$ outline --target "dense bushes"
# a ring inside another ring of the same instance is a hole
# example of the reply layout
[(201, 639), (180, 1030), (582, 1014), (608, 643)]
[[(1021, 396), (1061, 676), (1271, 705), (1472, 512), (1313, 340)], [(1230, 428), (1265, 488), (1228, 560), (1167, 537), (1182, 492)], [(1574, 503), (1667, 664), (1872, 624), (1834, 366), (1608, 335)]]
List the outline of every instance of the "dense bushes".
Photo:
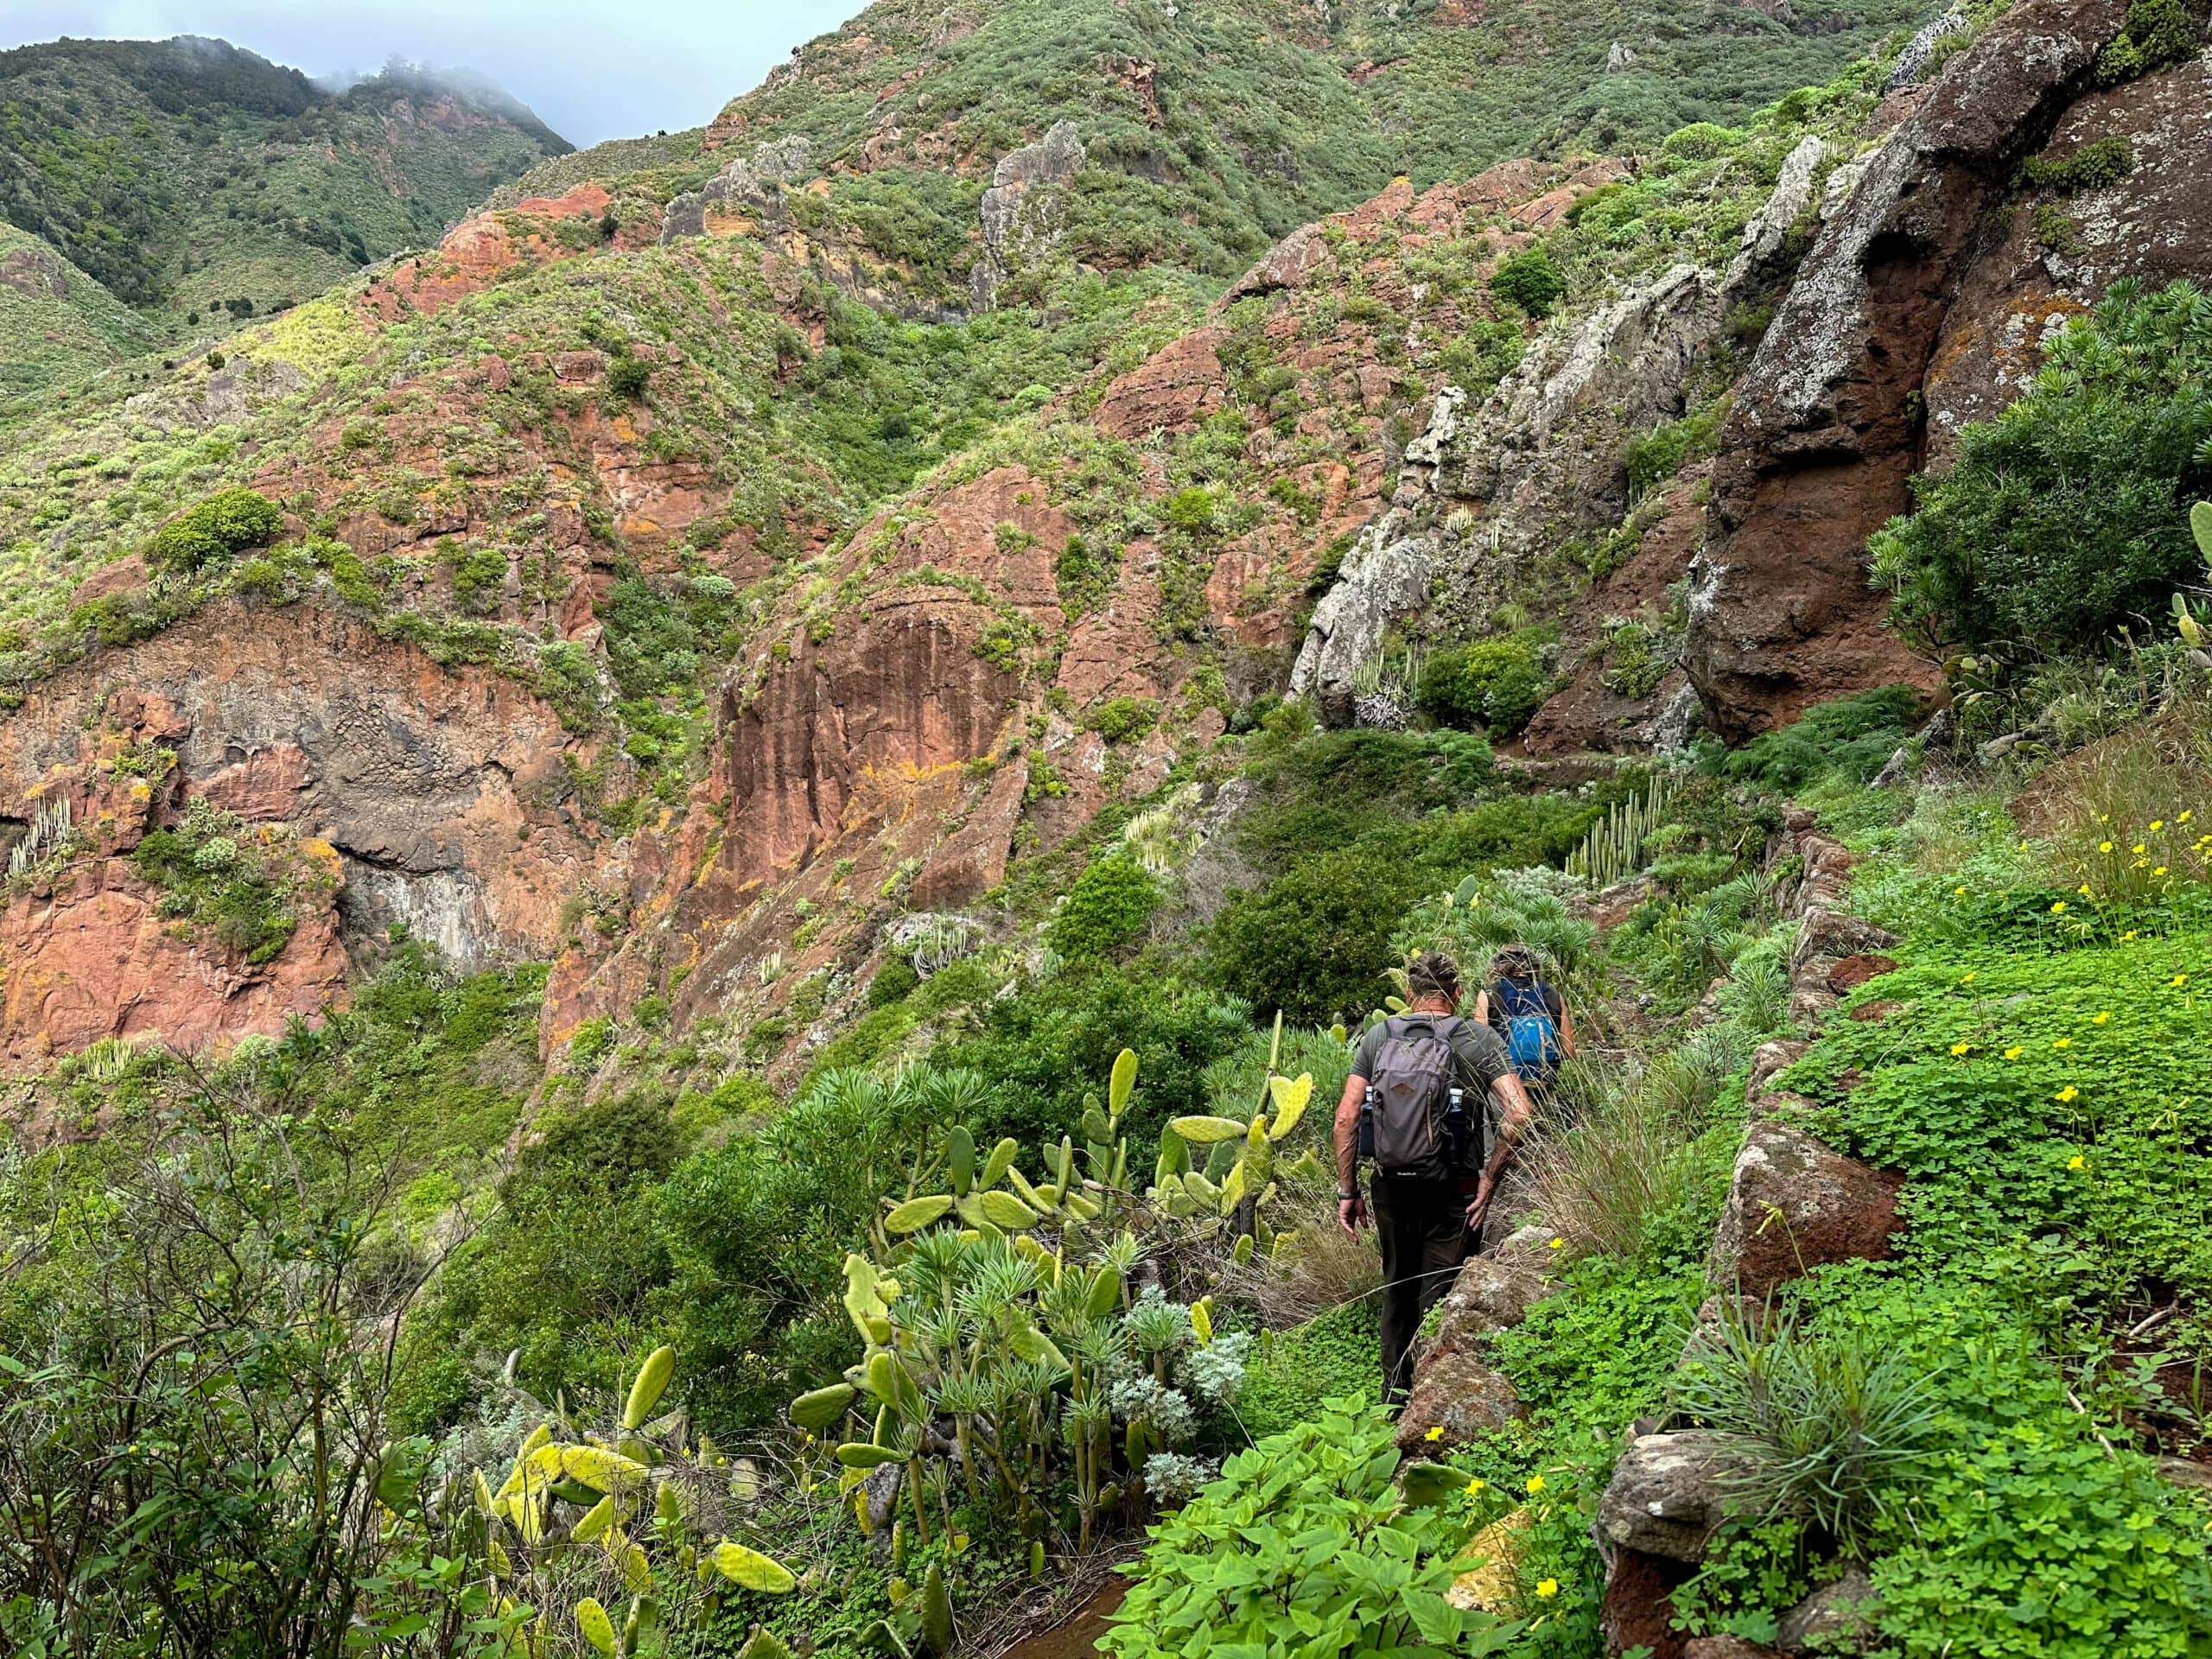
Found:
[(1507, 257), (1488, 281), (1491, 291), (1535, 318), (1548, 316), (1566, 292), (1566, 283), (1545, 248), (1540, 245)]
[(1900, 685), (1882, 688), (1812, 707), (1789, 726), (1764, 734), (1721, 760), (1721, 770), (1726, 777), (1775, 791), (1787, 791), (1831, 774), (1860, 784), (1871, 780), (1910, 733), (1917, 714), (1917, 701), (1910, 688)]
[(1421, 667), (1418, 694), (1419, 706), (1433, 719), (1452, 727), (1483, 729), (1495, 737), (1513, 737), (1524, 728), (1544, 702), (1549, 683), (1531, 642), (1516, 635), (1440, 650), (1429, 656)]
[(1398, 1464), (1391, 1416), (1355, 1398), (1329, 1401), (1319, 1415), (1228, 1459), (1220, 1479), (1156, 1527), (1134, 1586), (1101, 1646), (1121, 1659), (1164, 1659), (1198, 1650), (1197, 1643), (1262, 1659), (1327, 1653), (1496, 1652), (1504, 1632), (1492, 1615), (1460, 1610), (1444, 1599), (1456, 1573), (1453, 1557), (1469, 1529), (1439, 1497), (1408, 1501), (1392, 1480)]
[(210, 496), (161, 527), (146, 546), (145, 559), (153, 569), (189, 575), (247, 549), (268, 544), (282, 531), (282, 514), (276, 505), (249, 488), (231, 488)]
[(1304, 860), (1257, 891), (1235, 894), (1211, 929), (1207, 959), (1211, 974), (1224, 988), (1263, 1013), (1279, 1009), (1290, 1022), (1311, 1025), (1366, 1012), (1389, 993), (1386, 972), (1399, 961), (1390, 944), (1391, 931), (1425, 885), (1418, 873), (1352, 849)]
[(1160, 899), (1160, 889), (1138, 860), (1126, 854), (1116, 854), (1096, 861), (1074, 884), (1046, 930), (1046, 940), (1052, 949), (1071, 960), (1105, 958), (1119, 954), (1138, 942)]
[(2088, 646), (2133, 618), (2164, 615), (2174, 585), (2199, 567), (2185, 521), (2186, 505), (2203, 492), (2212, 464), (2212, 301), (2183, 283), (2154, 294), (2117, 283), (2090, 318), (2076, 321), (2047, 346), (2046, 365), (2030, 391), (1994, 423), (1971, 424), (1961, 433), (1957, 464), (1947, 474), (1918, 480), (1916, 512), (1893, 521), (1872, 540), (1876, 583), (1893, 594), (1893, 620), (1911, 638), (1933, 649), (1987, 645), (2011, 653)]

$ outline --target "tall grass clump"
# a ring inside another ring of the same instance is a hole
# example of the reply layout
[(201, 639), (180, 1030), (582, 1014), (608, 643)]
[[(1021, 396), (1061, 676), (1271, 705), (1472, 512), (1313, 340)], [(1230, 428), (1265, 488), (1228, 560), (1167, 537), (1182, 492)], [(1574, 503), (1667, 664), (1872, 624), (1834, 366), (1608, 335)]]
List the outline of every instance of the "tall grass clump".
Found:
[(1928, 1474), (1937, 1437), (1938, 1401), (1929, 1377), (1911, 1358), (1862, 1332), (1834, 1334), (1809, 1332), (1794, 1310), (1728, 1313), (1675, 1382), (1676, 1408), (1719, 1435), (1741, 1459), (1729, 1484), (1747, 1514), (1763, 1520), (1793, 1518), (1809, 1522), (1852, 1557), (1865, 1558), (1872, 1532)]

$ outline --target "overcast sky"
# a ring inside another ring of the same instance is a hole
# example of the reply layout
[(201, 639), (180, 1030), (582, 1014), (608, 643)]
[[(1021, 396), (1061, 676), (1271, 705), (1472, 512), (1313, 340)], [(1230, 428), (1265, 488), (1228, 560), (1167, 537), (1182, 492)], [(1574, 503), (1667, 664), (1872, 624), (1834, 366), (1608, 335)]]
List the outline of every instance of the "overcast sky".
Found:
[(702, 124), (731, 98), (750, 88), (795, 46), (835, 27), (861, 10), (864, 0), (0, 0), (0, 48), (67, 35), (152, 39), (188, 33), (216, 36), (316, 75), (376, 70), (394, 55), (438, 67), (473, 68), (495, 80), (575, 144)]

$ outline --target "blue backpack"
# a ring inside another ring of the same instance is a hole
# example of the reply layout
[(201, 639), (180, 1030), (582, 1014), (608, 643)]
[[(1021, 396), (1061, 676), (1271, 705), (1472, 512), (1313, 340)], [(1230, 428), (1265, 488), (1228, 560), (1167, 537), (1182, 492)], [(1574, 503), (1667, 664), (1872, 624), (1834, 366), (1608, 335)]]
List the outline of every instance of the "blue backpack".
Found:
[(1548, 1007), (1546, 986), (1539, 980), (1523, 985), (1503, 980), (1494, 988), (1504, 1020), (1508, 1052), (1516, 1075), (1526, 1080), (1548, 1080), (1564, 1056), (1559, 1028)]

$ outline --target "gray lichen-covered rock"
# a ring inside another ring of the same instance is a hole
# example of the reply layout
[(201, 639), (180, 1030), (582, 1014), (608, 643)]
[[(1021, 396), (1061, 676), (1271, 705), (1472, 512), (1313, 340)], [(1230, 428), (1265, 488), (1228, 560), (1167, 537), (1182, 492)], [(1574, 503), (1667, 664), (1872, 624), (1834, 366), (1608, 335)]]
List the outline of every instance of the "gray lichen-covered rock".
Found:
[(1730, 1191), (1713, 1244), (1708, 1269), (1716, 1285), (1762, 1302), (1779, 1287), (1823, 1264), (1856, 1259), (1885, 1259), (1891, 1252), (1891, 1238), (1901, 1224), (1897, 1211), (1902, 1177), (1869, 1167), (1834, 1150), (1800, 1129), (1773, 1120), (1755, 1120), (1748, 1128), (1732, 1171)]
[(978, 310), (994, 307), (999, 289), (1008, 277), (1050, 251), (1063, 234), (1060, 189), (1084, 163), (1088, 154), (1075, 123), (1065, 120), (1056, 123), (1039, 140), (1007, 153), (998, 161), (991, 186), (984, 191), (979, 207), (982, 247), (971, 273), (971, 296)]
[(1810, 135), (1800, 142), (1785, 158), (1769, 200), (1745, 226), (1738, 252), (1732, 261), (1724, 280), (1724, 288), (1732, 291), (1770, 272), (1790, 231), (1812, 202), (1815, 178), (1827, 148), (1822, 138)]
[(1701, 1560), (1713, 1537), (1740, 1505), (1734, 1495), (1749, 1467), (1746, 1452), (1707, 1431), (1639, 1435), (1618, 1462), (1600, 1503), (1595, 1529), (1608, 1547), (1692, 1564)]
[(1547, 329), (1484, 403), (1471, 410), (1465, 391), (1447, 386), (1437, 397), (1424, 430), (1406, 447), (1390, 507), (1363, 531), (1333, 587), (1315, 609), (1290, 680), (1293, 695), (1311, 697), (1325, 721), (1342, 724), (1354, 714), (1353, 681), (1392, 627), (1430, 609), (1436, 600), (1462, 625), (1480, 623), (1507, 594), (1515, 569), (1567, 537), (1615, 524), (1628, 503), (1628, 481), (1620, 452), (1630, 435), (1681, 414), (1689, 366), (1718, 331), (1725, 307), (1715, 276), (1685, 264), (1598, 310)]
[(1427, 603), (1439, 544), (1427, 535), (1389, 536), (1395, 522), (1388, 513), (1361, 533), (1336, 582), (1314, 608), (1291, 679), (1292, 693), (1313, 698), (1324, 721), (1343, 724), (1353, 710), (1356, 679), (1362, 667), (1379, 651), (1389, 627), (1421, 610)]
[(1519, 365), (1471, 419), (1460, 423), (1438, 446), (1433, 490), (1447, 502), (1471, 505), (1479, 518), (1468, 539), (1491, 561), (1525, 556), (1568, 534), (1615, 521), (1626, 504), (1626, 479), (1619, 453), (1625, 437), (1681, 412), (1689, 365), (1718, 330), (1723, 310), (1719, 286), (1709, 271), (1679, 264), (1652, 282), (1573, 323), (1540, 334)]
[(1883, 86), (1885, 94), (1918, 85), (1927, 74), (1940, 46), (1969, 31), (1971, 22), (1962, 8), (1955, 5), (1917, 30), (1903, 48)]

